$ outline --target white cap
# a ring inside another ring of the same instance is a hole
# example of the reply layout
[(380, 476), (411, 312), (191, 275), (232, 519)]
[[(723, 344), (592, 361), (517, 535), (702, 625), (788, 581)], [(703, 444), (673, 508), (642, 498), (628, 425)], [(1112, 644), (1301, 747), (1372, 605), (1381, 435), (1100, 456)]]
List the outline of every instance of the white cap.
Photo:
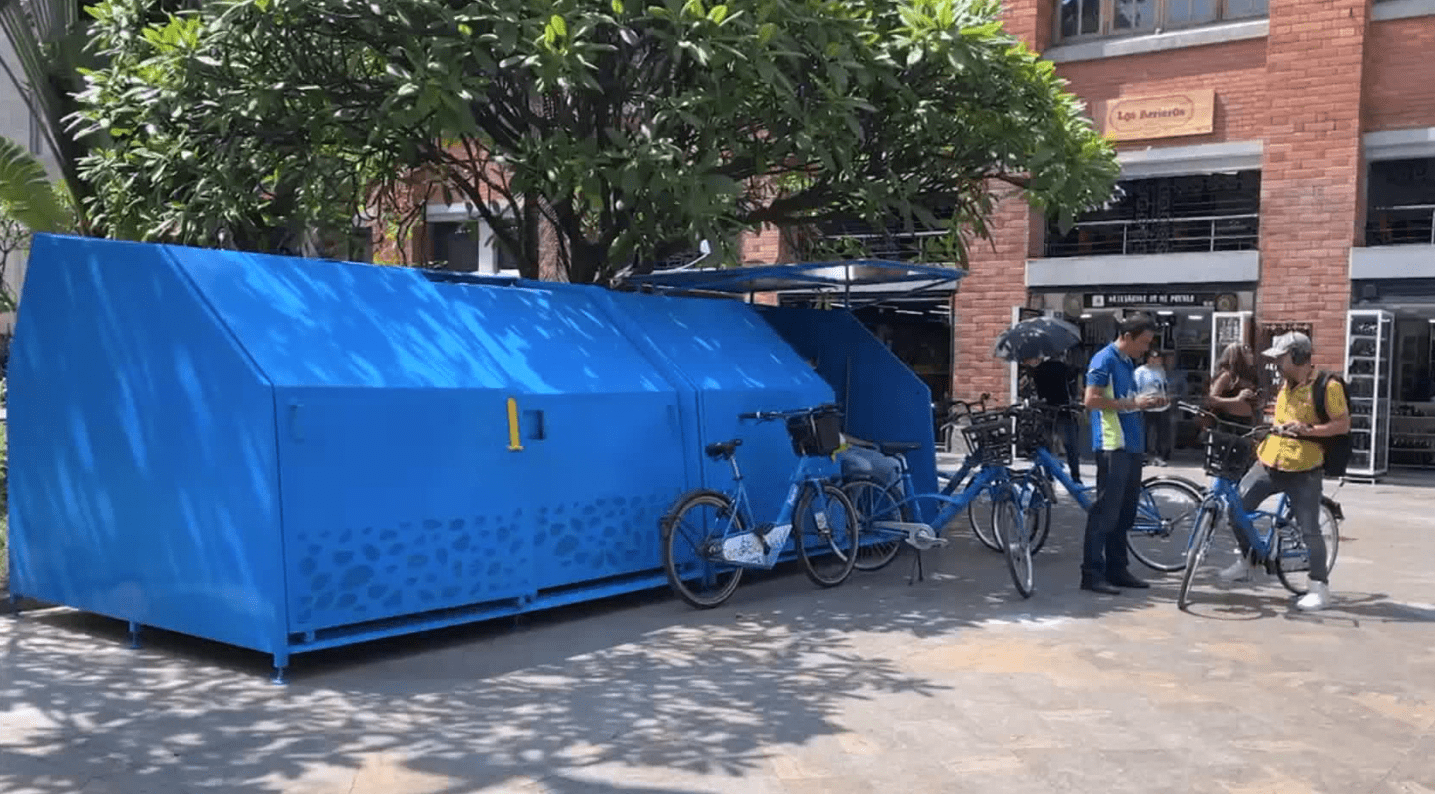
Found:
[(1302, 351), (1310, 354), (1313, 350), (1312, 342), (1306, 334), (1297, 331), (1293, 331), (1277, 336), (1272, 342), (1271, 347), (1261, 352), (1263, 356), (1274, 359), (1295, 351)]

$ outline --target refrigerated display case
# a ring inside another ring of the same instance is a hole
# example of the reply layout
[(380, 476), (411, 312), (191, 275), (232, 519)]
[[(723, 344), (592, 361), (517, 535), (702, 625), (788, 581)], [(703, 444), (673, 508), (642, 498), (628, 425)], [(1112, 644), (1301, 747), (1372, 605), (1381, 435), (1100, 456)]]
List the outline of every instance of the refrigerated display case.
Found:
[(1389, 465), (1391, 394), (1391, 373), (1394, 315), (1386, 310), (1352, 310), (1347, 314), (1346, 377), (1350, 400), (1352, 453), (1346, 475), (1353, 479), (1374, 481), (1387, 473)]

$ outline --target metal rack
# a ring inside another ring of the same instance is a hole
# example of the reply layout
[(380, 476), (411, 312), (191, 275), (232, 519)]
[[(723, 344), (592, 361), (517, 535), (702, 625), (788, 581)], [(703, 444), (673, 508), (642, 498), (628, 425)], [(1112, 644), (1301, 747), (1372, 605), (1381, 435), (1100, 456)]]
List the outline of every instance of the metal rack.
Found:
[(1353, 310), (1348, 312), (1346, 355), (1346, 379), (1349, 386), (1353, 451), (1346, 474), (1353, 479), (1374, 481), (1387, 473), (1389, 467), (1391, 402), (1390, 391), (1394, 315), (1385, 310)]

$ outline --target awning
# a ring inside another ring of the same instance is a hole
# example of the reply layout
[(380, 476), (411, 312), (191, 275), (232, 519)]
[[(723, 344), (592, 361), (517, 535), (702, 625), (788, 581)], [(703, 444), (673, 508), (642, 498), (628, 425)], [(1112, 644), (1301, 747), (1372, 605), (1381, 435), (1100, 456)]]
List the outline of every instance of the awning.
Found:
[(623, 283), (630, 288), (659, 290), (676, 293), (696, 292), (743, 293), (768, 292), (840, 292), (849, 303), (853, 297), (872, 298), (863, 302), (880, 302), (891, 298), (890, 293), (880, 296), (859, 294), (869, 291), (859, 288), (906, 286), (907, 294), (955, 288), (956, 282), (966, 274), (965, 270), (948, 266), (917, 264), (884, 260), (865, 259), (857, 260), (700, 269), (676, 269), (629, 277)]

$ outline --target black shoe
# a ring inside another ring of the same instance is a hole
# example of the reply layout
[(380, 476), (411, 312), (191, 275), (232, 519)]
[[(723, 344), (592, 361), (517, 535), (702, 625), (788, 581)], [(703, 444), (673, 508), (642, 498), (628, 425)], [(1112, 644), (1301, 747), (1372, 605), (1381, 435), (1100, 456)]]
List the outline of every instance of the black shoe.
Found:
[(1127, 571), (1123, 571), (1113, 574), (1108, 574), (1107, 579), (1111, 584), (1120, 587), (1136, 589), (1145, 589), (1150, 587), (1149, 583), (1138, 578)]
[(1098, 577), (1083, 576), (1081, 580), (1080, 589), (1097, 593), (1115, 595), (1120, 594), (1121, 590), (1114, 586), (1104, 578)]

